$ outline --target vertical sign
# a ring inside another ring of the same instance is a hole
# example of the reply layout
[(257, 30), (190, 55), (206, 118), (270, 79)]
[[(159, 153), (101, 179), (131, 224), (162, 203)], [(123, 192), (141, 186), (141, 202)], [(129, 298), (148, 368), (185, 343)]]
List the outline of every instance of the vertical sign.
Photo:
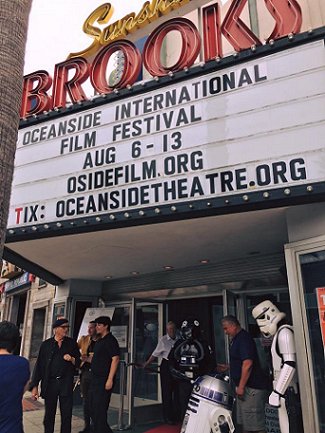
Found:
[(279, 427), (278, 409), (269, 405), (270, 404), (266, 404), (265, 409), (265, 422), (266, 432), (269, 433), (281, 433), (280, 426)]
[(321, 330), (323, 345), (325, 351), (325, 287), (321, 287), (323, 288), (316, 288), (317, 300), (320, 328)]

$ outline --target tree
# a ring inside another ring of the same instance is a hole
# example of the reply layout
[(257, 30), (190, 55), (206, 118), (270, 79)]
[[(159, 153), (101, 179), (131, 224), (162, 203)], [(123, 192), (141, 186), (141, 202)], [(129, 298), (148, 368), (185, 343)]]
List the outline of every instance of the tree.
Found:
[(32, 0), (0, 0), (0, 259), (2, 258), (7, 224), (13, 173), (15, 153), (19, 122), (19, 114), (22, 94), (23, 72), (26, 41), (27, 37), (28, 19), (31, 7)]

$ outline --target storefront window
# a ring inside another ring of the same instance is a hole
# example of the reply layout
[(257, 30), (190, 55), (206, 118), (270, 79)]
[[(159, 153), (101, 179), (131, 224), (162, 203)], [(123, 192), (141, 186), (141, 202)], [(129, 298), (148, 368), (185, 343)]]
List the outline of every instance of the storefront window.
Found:
[(324, 346), (325, 336), (322, 332), (325, 328), (325, 320), (322, 304), (324, 300), (323, 293), (325, 294), (325, 251), (321, 251), (302, 255), (300, 257), (301, 270), (303, 281), (304, 297), (308, 323), (308, 327), (310, 340), (313, 369), (318, 413), (320, 429), (320, 433), (325, 433), (325, 407), (323, 395), (325, 387), (325, 371)]

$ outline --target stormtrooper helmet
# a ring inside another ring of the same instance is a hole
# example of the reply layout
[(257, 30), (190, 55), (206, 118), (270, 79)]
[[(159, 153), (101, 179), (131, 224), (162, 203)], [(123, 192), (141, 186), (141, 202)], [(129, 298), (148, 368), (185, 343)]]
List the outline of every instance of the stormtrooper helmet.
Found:
[(252, 311), (252, 315), (256, 321), (263, 335), (268, 338), (275, 335), (277, 330), (277, 324), (285, 317), (285, 313), (279, 311), (279, 310), (270, 300), (266, 300), (255, 306)]
[(190, 318), (192, 319), (185, 320), (182, 322), (181, 329), (181, 334), (183, 339), (185, 340), (189, 340), (198, 338), (200, 335), (200, 324), (198, 320), (194, 319)]

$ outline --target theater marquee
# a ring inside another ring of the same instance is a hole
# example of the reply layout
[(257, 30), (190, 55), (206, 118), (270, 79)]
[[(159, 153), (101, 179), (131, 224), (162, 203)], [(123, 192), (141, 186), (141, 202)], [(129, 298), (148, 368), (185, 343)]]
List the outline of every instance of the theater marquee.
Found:
[(192, 76), (152, 91), (142, 92), (82, 111), (20, 128), (9, 222), (9, 235), (31, 231), (44, 231), (69, 225), (71, 231), (80, 225), (110, 223), (146, 218), (150, 215), (174, 215), (181, 210), (189, 216), (196, 209), (231, 206), (234, 196), (245, 204), (254, 196), (256, 201), (271, 200), (279, 190), (284, 200), (296, 186), (303, 186), (307, 194), (313, 192), (313, 186), (325, 179), (325, 156), (324, 151), (325, 121), (324, 111), (325, 101), (325, 53), (323, 41), (316, 41), (246, 62), (201, 75)]

